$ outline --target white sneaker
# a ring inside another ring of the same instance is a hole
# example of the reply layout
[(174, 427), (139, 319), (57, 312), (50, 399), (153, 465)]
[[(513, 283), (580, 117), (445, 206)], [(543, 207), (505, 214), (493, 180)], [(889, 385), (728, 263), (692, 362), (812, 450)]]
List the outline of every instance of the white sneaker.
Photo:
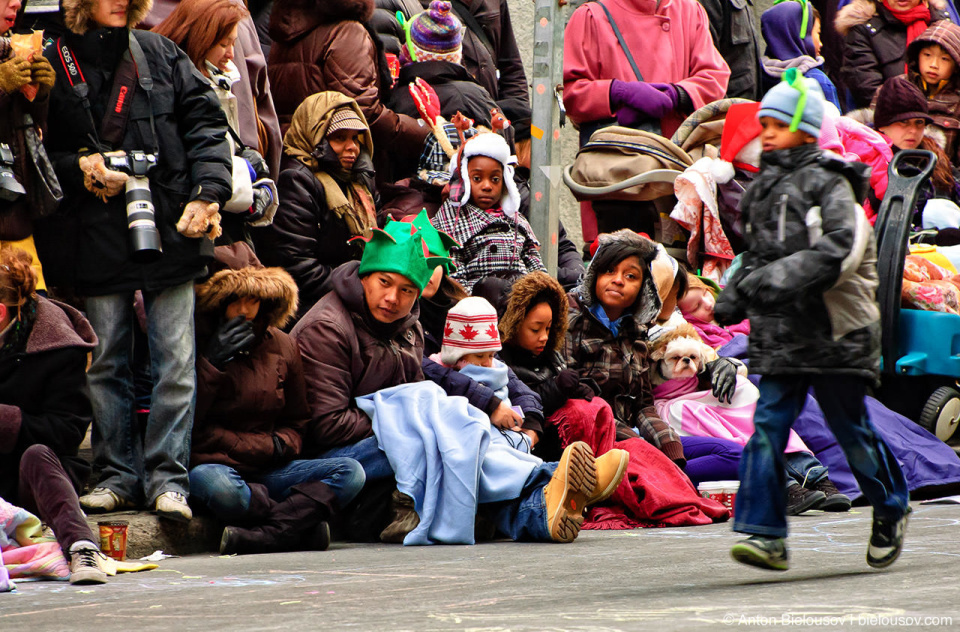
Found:
[(181, 522), (189, 522), (192, 518), (192, 511), (187, 503), (186, 496), (180, 492), (168, 491), (159, 495), (156, 500), (155, 509), (157, 514), (161, 517)]
[(122, 509), (133, 507), (132, 503), (120, 497), (111, 489), (104, 487), (97, 487), (88, 494), (80, 497), (79, 501), (84, 510), (91, 514), (104, 513), (108, 513)]
[(82, 548), (70, 552), (70, 576), (69, 580), (71, 584), (103, 584), (107, 582), (107, 574), (103, 564), (105, 557), (100, 550), (93, 548)]

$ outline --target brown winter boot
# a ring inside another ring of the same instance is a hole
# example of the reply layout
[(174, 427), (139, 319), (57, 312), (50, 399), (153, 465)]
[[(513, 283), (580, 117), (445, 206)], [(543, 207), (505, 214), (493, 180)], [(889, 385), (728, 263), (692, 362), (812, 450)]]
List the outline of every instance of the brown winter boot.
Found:
[(274, 503), (263, 523), (258, 526), (247, 529), (229, 526), (225, 529), (221, 540), (220, 554), (230, 554), (268, 553), (301, 550), (325, 550), (329, 544), (329, 526), (323, 526), (335, 514), (336, 502), (334, 494), (325, 483), (314, 481), (293, 486), (289, 496), (282, 501)]
[(384, 543), (403, 543), (404, 538), (419, 525), (420, 519), (415, 510), (414, 500), (409, 495), (402, 493), (398, 490), (394, 490), (391, 499), (391, 505), (393, 512), (393, 521), (380, 533), (380, 540)]
[(557, 542), (569, 543), (576, 539), (583, 521), (583, 511), (597, 484), (597, 473), (594, 455), (588, 444), (579, 441), (571, 444), (565, 449), (555, 472), (549, 483), (544, 487), (545, 505), (549, 531), (552, 539)]
[(597, 478), (596, 488), (586, 502), (588, 506), (602, 502), (611, 496), (617, 489), (626, 472), (629, 460), (629, 453), (621, 449), (612, 449), (595, 459)]

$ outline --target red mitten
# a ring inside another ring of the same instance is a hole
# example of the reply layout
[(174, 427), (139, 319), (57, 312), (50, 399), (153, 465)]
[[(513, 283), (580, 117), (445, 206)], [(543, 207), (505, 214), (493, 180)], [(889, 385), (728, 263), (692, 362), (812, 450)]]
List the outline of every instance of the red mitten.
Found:
[(439, 99), (434, 89), (426, 82), (420, 78), (416, 78), (408, 87), (411, 95), (422, 118), (432, 127), (437, 126), (440, 115), (440, 108)]

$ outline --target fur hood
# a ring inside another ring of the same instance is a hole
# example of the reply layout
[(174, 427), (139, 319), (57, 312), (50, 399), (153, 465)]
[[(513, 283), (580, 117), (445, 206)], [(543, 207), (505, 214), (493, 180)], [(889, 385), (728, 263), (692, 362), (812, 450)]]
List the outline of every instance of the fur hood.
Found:
[(344, 21), (354, 21), (366, 24), (372, 17), (375, 9), (375, 0), (276, 0), (270, 18), (269, 33), (272, 39), (286, 43), (298, 39), (321, 24), (331, 24)]
[(245, 243), (238, 242), (229, 246), (220, 246), (215, 249), (215, 263), (210, 267), (219, 269), (211, 277), (196, 286), (197, 308), (198, 315), (222, 312), (228, 303), (243, 297), (254, 297), (261, 301), (261, 315), (268, 326), (283, 328), (295, 316), (298, 306), (298, 289), (294, 280), (284, 269), (277, 267), (264, 267)]
[(607, 257), (603, 256), (603, 250), (609, 247), (618, 252), (617, 262), (629, 256), (639, 256), (643, 270), (643, 278), (640, 292), (634, 305), (633, 317), (638, 327), (645, 328), (653, 323), (661, 311), (662, 303), (657, 291), (657, 287), (650, 269), (650, 264), (657, 254), (656, 243), (628, 229), (622, 229), (613, 233), (601, 234), (598, 238), (599, 246), (585, 273), (580, 285), (575, 291), (582, 305), (589, 308), (596, 302), (595, 289), (599, 271), (596, 264), (604, 261)]
[[(83, 35), (88, 31), (96, 29), (97, 25), (93, 22), (92, 15), (99, 0), (61, 0), (60, 9), (65, 24), (74, 34)], [(152, 7), (152, 0), (130, 0), (128, 15), (127, 28), (133, 28), (145, 19)]]
[(545, 352), (558, 351), (562, 350), (567, 329), (569, 305), (566, 292), (557, 280), (544, 272), (536, 271), (521, 277), (512, 285), (507, 303), (505, 312), (499, 322), (499, 327), (504, 344), (512, 341), (516, 336), (524, 319), (532, 306), (532, 301), (542, 294), (554, 314)]
[[(878, 3), (873, 0), (854, 0), (838, 12), (834, 22), (836, 30), (843, 38), (855, 26), (864, 24), (877, 15)], [(928, 0), (927, 3), (931, 11), (946, 11), (946, 0)]]

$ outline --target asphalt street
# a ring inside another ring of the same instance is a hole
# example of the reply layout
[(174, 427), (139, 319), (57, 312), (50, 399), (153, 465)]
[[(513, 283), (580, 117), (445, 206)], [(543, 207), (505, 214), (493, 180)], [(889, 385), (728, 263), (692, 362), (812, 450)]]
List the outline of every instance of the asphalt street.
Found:
[(791, 570), (781, 574), (742, 566), (729, 559), (728, 550), (737, 537), (726, 523), (703, 527), (586, 532), (572, 545), (493, 543), (470, 546), (415, 547), (336, 544), (327, 552), (230, 557), (207, 555), (164, 560), (159, 570), (119, 576), (101, 587), (75, 587), (63, 582), (23, 583), (15, 594), (0, 594), (0, 630), (188, 631), (193, 630), (493, 630), (653, 630), (657, 632), (732, 629), (951, 630), (960, 628), (960, 607), (957, 600), (960, 505), (915, 505), (902, 558), (885, 572), (869, 569), (864, 560), (870, 521), (870, 508), (856, 508), (849, 514), (811, 513), (790, 520)]

